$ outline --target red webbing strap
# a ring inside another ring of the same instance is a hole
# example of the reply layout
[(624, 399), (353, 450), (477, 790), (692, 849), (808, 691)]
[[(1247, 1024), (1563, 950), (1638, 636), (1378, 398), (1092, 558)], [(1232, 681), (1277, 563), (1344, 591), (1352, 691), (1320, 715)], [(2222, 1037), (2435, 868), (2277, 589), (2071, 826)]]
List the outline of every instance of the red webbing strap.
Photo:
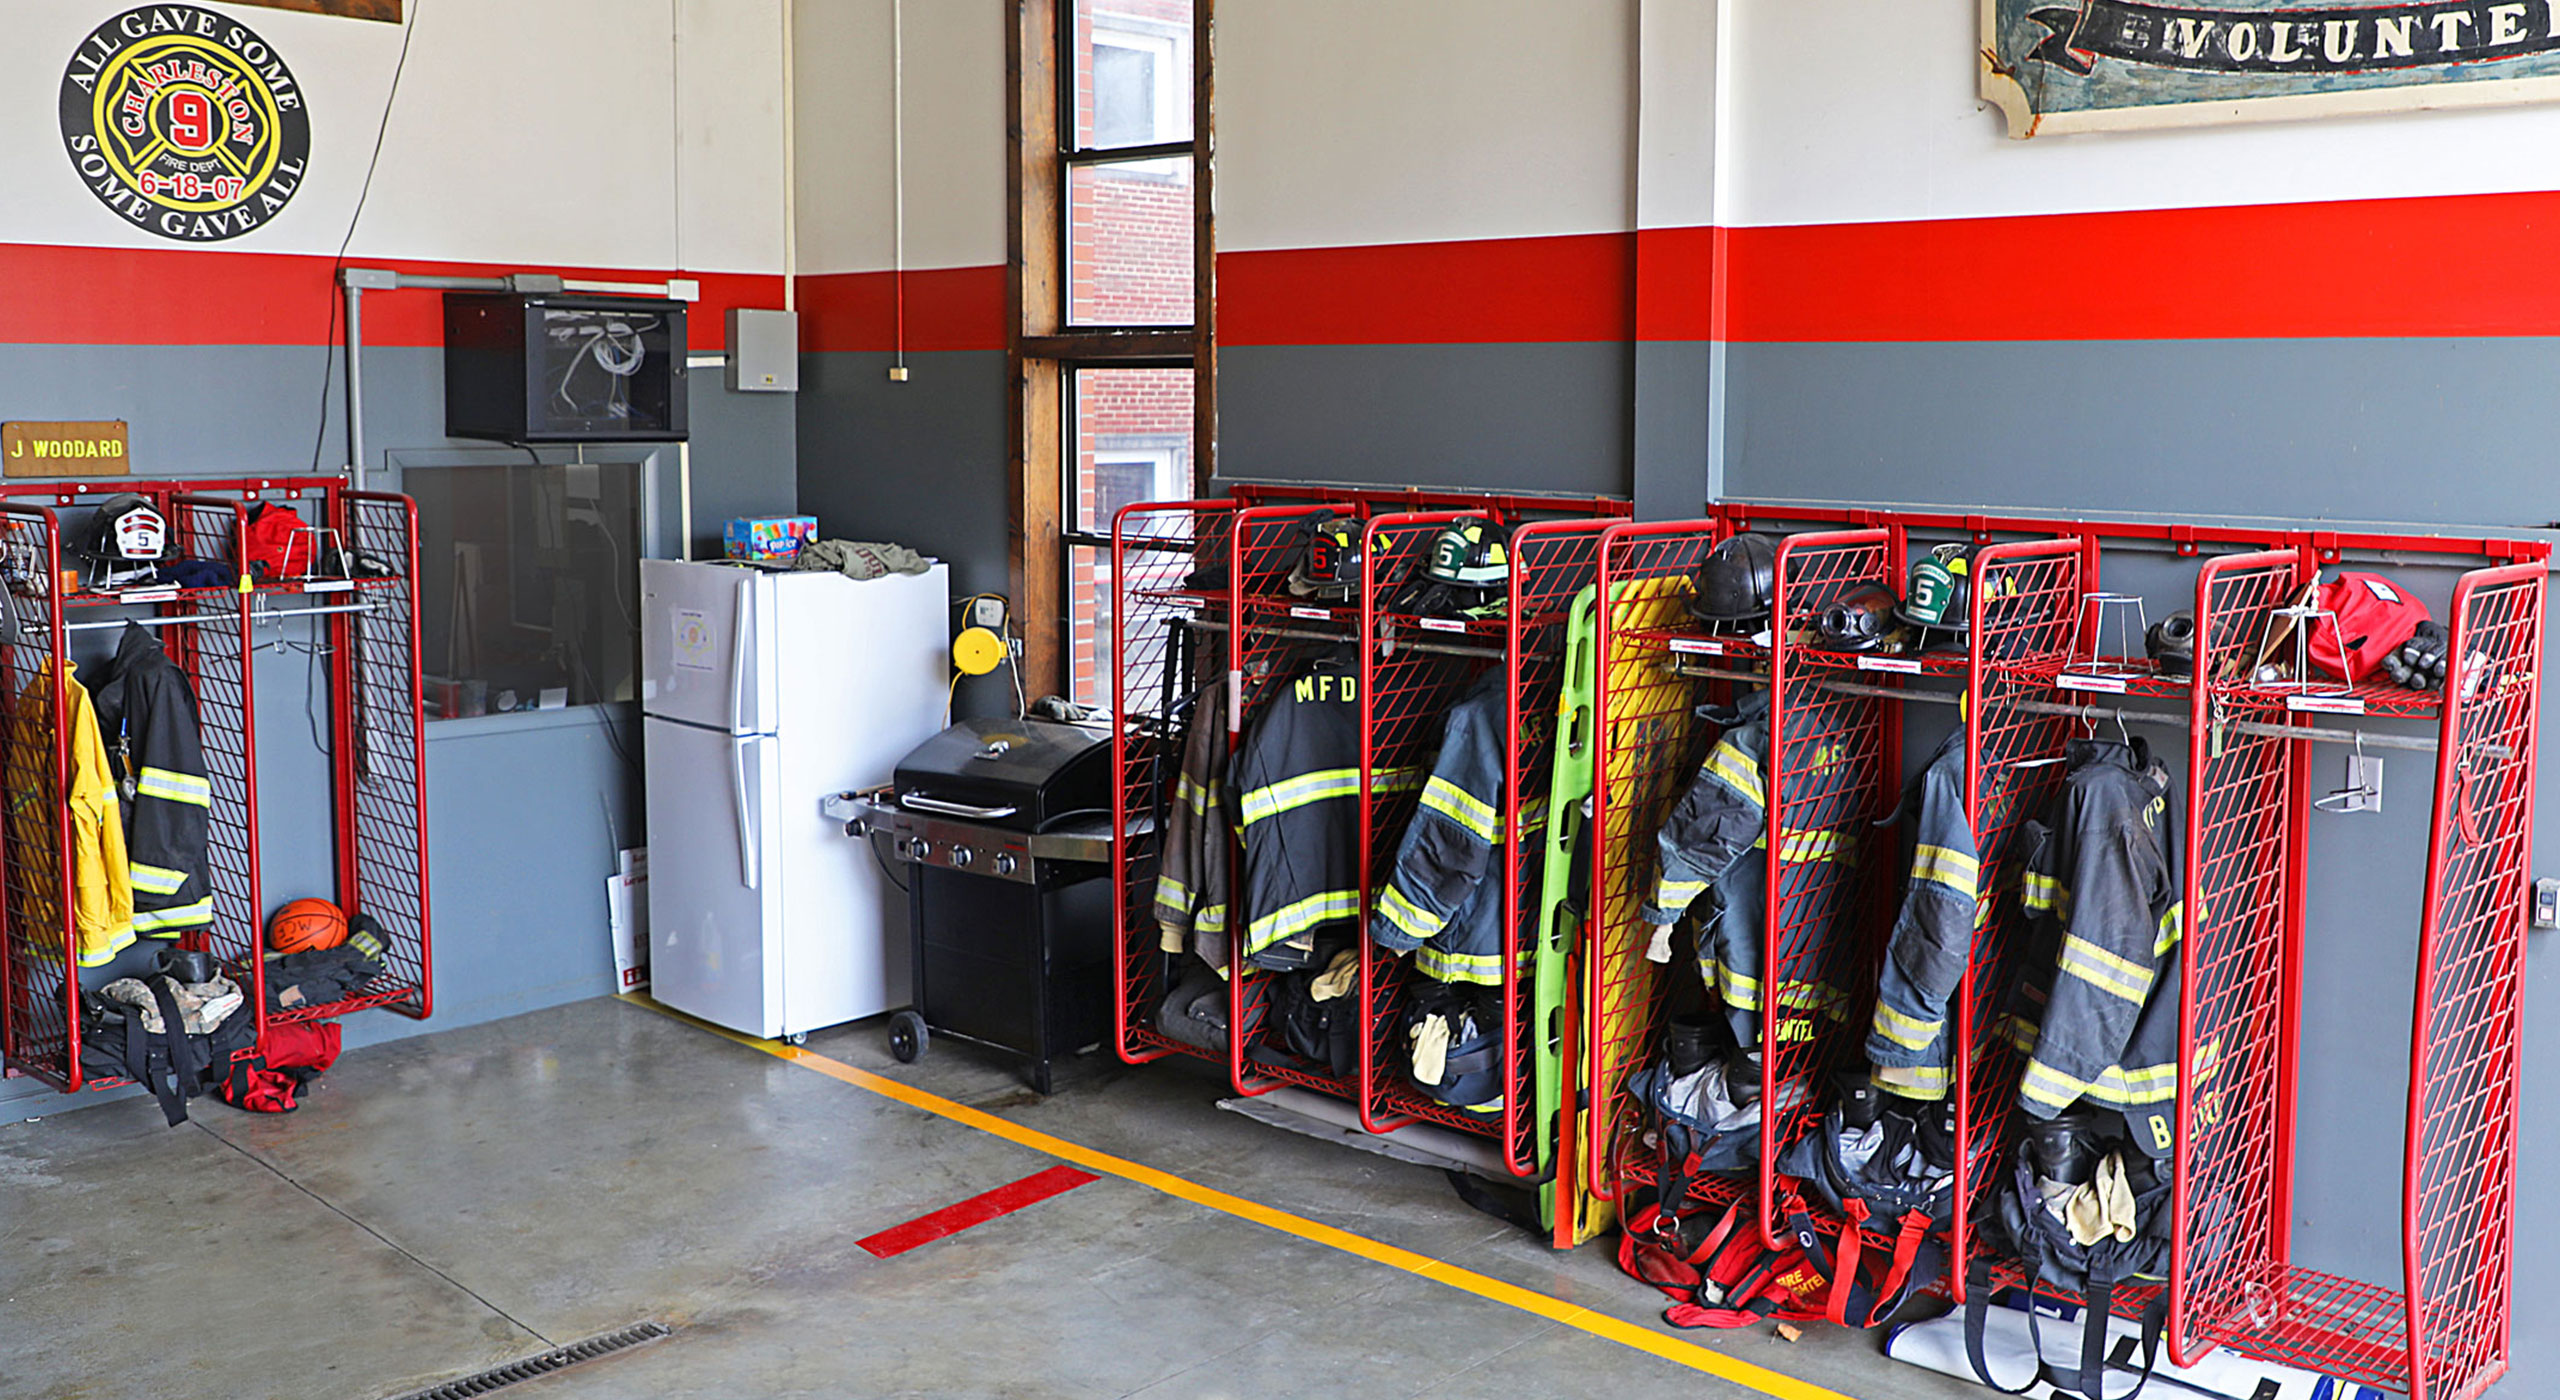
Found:
[(1931, 1224), (1929, 1215), (1914, 1209), (1902, 1217), (1890, 1268), (1879, 1286), (1874, 1309), (1866, 1325), (1871, 1327), (1880, 1323), (1897, 1303)]
[(1847, 1303), (1858, 1281), (1858, 1266), (1863, 1244), (1863, 1225), (1870, 1215), (1862, 1199), (1848, 1196), (1842, 1202), (1847, 1221), (1842, 1230), (1829, 1290), (1828, 1317), (1833, 1324), (1848, 1326)]

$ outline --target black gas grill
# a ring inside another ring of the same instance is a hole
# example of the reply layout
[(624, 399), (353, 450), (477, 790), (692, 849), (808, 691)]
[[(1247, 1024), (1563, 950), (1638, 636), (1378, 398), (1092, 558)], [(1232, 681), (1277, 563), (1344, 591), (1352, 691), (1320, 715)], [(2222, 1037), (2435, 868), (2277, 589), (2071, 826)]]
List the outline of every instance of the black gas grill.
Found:
[(1048, 1093), (1052, 1060), (1099, 1043), (1110, 1031), (1112, 1003), (1109, 744), (1102, 733), (1045, 720), (967, 720), (926, 741), (899, 763), (891, 789), (830, 798), (826, 810), (888, 859), (905, 864), (914, 948), (914, 1006), (892, 1017), (889, 1044), (901, 1062), (917, 1059), (935, 1031), (1012, 1052), (1026, 1059), (1033, 1088)]

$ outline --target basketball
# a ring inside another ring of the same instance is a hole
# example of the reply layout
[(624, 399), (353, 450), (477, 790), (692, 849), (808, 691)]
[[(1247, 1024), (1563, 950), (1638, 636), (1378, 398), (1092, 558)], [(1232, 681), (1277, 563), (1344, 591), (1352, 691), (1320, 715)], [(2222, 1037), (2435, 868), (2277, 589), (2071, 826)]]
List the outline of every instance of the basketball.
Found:
[(327, 899), (303, 898), (290, 902), (275, 913), (268, 926), (268, 942), (276, 952), (285, 954), (338, 947), (346, 941), (349, 932), (346, 915)]

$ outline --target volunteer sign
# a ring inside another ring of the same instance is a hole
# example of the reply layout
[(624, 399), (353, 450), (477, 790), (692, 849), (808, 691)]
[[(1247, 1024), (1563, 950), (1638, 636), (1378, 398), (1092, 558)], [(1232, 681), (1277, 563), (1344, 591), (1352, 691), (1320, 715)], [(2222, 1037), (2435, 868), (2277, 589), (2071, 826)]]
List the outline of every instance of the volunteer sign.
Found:
[(2519, 102), (2560, 97), (2560, 0), (2439, 0), (2359, 5), (2317, 5), (2241, 0), (2210, 6), (2162, 0), (1981, 0), (1984, 28), (1982, 94), (2006, 112), (2013, 136), (2355, 112)]
[(139, 228), (175, 241), (201, 243), (230, 239), (261, 227), (283, 210), (304, 179), (310, 148), (309, 121), (302, 90), (284, 59), (255, 31), (208, 7), (170, 4), (133, 8), (98, 25), (72, 53), (59, 89), (58, 122), (76, 176), (107, 209)]

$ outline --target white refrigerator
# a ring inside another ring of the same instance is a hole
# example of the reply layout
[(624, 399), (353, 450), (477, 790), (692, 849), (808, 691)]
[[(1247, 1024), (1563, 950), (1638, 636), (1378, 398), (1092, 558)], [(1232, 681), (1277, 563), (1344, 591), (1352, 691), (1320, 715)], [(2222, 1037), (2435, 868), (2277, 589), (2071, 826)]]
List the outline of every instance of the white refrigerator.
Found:
[(947, 569), (857, 581), (835, 572), (777, 572), (725, 565), (643, 560), (641, 702), (645, 731), (652, 995), (678, 1010), (751, 1035), (789, 1038), (910, 1002), (905, 901), (885, 880), (874, 854), (819, 811), (823, 796), (891, 781), (897, 761), (943, 727), (951, 616)]

